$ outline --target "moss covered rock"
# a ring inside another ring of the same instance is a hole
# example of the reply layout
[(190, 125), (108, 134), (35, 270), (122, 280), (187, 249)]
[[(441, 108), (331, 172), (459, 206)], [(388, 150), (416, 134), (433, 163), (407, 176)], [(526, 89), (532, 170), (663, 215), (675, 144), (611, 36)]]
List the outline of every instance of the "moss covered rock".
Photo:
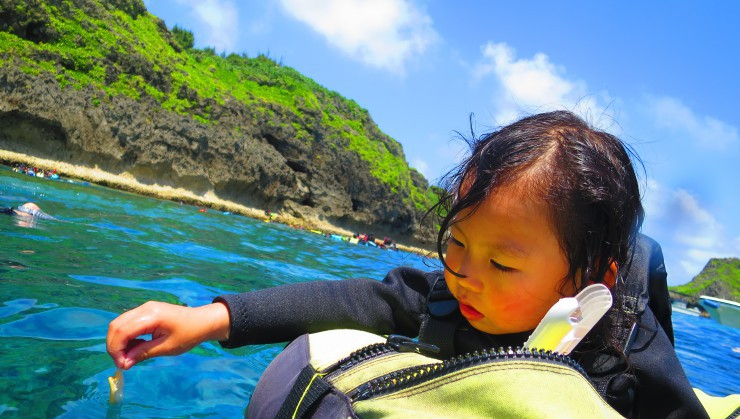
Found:
[(740, 258), (715, 258), (709, 260), (703, 270), (688, 283), (680, 286), (669, 287), (670, 291), (694, 297), (705, 295), (740, 302)]
[(401, 145), (381, 131), (362, 107), (266, 56), (218, 55), (213, 49), (193, 50), (189, 31), (179, 28), (173, 34), (162, 20), (148, 13), (140, 0), (95, 1), (41, 0), (0, 0), (0, 148), (80, 165), (95, 166), (112, 173), (130, 175), (138, 181), (185, 188), (200, 194), (210, 194), (248, 206), (288, 211), (297, 217), (314, 217), (345, 228), (413, 238), (421, 244), (433, 238), (433, 228), (419, 228), (422, 213), (437, 199), (422, 176), (408, 166)]

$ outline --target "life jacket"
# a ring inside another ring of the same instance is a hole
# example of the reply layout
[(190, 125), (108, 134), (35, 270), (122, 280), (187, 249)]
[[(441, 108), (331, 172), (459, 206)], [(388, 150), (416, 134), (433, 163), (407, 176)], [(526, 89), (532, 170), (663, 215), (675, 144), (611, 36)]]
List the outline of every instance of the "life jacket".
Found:
[(430, 418), (481, 418), (504, 417), (531, 418), (565, 417), (574, 418), (622, 418), (595, 390), (579, 365), (569, 357), (545, 351), (507, 349), (482, 351), (442, 360), (423, 354), (435, 348), (410, 339), (392, 335), (388, 338), (356, 330), (332, 330), (299, 337), (289, 344), (266, 369), (256, 387), (246, 411), (246, 418), (347, 418), (370, 417), (397, 418), (419, 417)]

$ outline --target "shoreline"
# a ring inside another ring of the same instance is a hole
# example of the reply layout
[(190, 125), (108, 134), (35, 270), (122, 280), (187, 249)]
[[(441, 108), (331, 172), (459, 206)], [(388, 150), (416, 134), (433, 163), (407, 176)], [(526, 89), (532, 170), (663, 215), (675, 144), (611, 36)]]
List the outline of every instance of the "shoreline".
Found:
[[(220, 211), (225, 211), (255, 219), (268, 220), (264, 211), (221, 199), (209, 192), (203, 196), (197, 195), (190, 191), (182, 188), (174, 188), (169, 186), (142, 184), (131, 176), (113, 174), (97, 168), (93, 168), (45, 159), (0, 149), (0, 164), (11, 166), (15, 164), (23, 164), (46, 170), (56, 170), (60, 176), (89, 182), (98, 185), (139, 195), (212, 209)], [(325, 234), (333, 234), (351, 237), (354, 233), (321, 220), (298, 218), (281, 211), (270, 216), (270, 221), (308, 230), (318, 230)], [(436, 251), (401, 244), (396, 242), (397, 249), (427, 257), (436, 257)]]

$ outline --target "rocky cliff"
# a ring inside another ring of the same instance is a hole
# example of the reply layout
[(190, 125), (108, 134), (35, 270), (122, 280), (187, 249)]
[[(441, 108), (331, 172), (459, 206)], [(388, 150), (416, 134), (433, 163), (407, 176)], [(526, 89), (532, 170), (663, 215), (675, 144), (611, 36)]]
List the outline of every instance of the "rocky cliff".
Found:
[(709, 260), (703, 270), (688, 283), (680, 286), (668, 287), (671, 292), (678, 293), (678, 298), (685, 296), (698, 297), (701, 295), (705, 295), (740, 302), (740, 258), (714, 258)]
[(364, 108), (265, 56), (217, 55), (212, 49), (192, 50), (192, 33), (181, 30), (170, 31), (161, 20), (147, 12), (141, 0), (93, 1), (0, 0), (0, 149), (99, 169), (133, 178), (142, 183), (180, 187), (203, 195), (208, 194), (251, 207), (285, 211), (297, 217), (313, 217), (350, 230), (403, 236), (417, 243), (430, 242), (432, 227), (420, 228), (421, 215), (436, 199), (423, 176), (408, 166), (401, 145), (380, 131)]

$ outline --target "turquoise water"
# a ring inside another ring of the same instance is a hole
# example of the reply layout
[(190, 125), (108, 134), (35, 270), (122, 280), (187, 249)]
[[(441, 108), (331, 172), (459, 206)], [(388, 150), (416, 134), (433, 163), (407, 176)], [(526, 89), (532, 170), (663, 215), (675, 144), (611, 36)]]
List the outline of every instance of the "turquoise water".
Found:
[[(200, 212), (195, 207), (142, 197), (79, 182), (52, 181), (19, 175), (0, 165), (0, 205), (18, 205), (32, 200), (60, 221), (40, 220), (32, 226), (22, 225), (16, 217), (0, 216), (0, 417), (124, 417), (128, 418), (175, 417), (240, 417), (262, 371), (282, 346), (264, 345), (227, 351), (209, 342), (182, 356), (149, 360), (125, 373), (125, 404), (116, 408), (109, 408), (107, 379), (115, 370), (105, 350), (104, 339), (108, 322), (118, 314), (151, 299), (196, 306), (207, 303), (216, 295), (314, 279), (336, 280), (355, 276), (381, 278), (393, 267), (404, 265), (426, 268), (432, 262), (404, 252), (391, 252), (334, 241), (312, 233), (216, 211)], [(693, 384), (713, 396), (740, 392), (740, 354), (732, 350), (740, 346), (740, 331), (707, 320), (678, 314), (674, 315), (678, 353)]]

